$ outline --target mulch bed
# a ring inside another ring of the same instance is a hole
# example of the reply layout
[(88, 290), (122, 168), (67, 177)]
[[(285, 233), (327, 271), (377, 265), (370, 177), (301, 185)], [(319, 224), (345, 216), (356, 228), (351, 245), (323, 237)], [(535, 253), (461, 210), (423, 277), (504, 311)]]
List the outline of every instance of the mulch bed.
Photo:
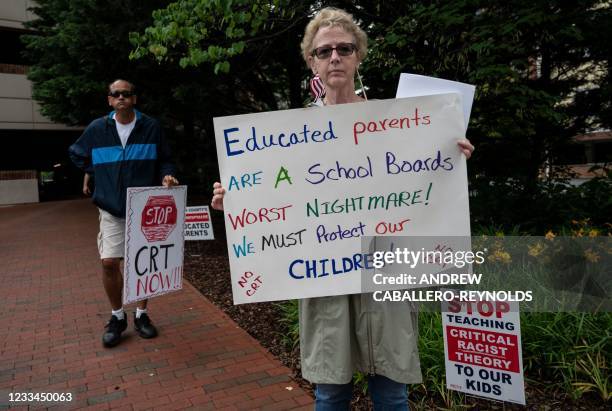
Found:
[[(188, 241), (185, 246), (184, 275), (194, 287), (221, 309), (243, 329), (256, 339), (284, 365), (292, 371), (292, 377), (300, 386), (314, 397), (312, 385), (301, 377), (299, 347), (293, 349), (285, 344), (282, 337), (285, 330), (278, 320), (282, 316), (278, 306), (279, 302), (233, 305), (229, 268), (228, 252), (223, 221), (220, 213), (213, 213), (215, 241)], [(609, 409), (595, 396), (586, 396), (574, 402), (562, 396), (558, 398), (551, 394), (527, 387), (528, 407), (468, 398), (467, 402), (476, 410), (605, 410)], [(356, 410), (371, 410), (371, 403), (368, 397), (355, 387), (352, 408)], [(432, 405), (432, 409), (438, 409), (439, 405)]]

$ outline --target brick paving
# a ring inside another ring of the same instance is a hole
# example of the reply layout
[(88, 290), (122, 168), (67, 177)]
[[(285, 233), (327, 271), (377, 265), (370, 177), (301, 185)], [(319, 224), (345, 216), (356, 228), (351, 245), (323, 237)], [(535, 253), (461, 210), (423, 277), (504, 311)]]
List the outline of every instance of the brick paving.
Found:
[[(8, 409), (8, 392), (71, 392), (75, 400), (67, 404), (32, 403), (29, 409), (163, 410), (191, 409), (202, 410), (265, 410), (312, 409), (312, 399), (289, 378), (290, 372), (243, 330), (188, 283), (184, 282), (184, 290), (151, 300), (149, 312), (160, 333), (156, 339), (144, 340), (134, 334), (132, 320), (134, 306), (127, 306), (129, 324), (120, 345), (111, 349), (102, 348), (101, 335), (110, 310), (101, 282), (101, 269), (95, 241), (98, 220), (96, 208), (87, 200), (73, 200), (0, 208), (0, 338), (0, 409)], [(16, 406), (10, 409), (28, 409), (26, 405)]]

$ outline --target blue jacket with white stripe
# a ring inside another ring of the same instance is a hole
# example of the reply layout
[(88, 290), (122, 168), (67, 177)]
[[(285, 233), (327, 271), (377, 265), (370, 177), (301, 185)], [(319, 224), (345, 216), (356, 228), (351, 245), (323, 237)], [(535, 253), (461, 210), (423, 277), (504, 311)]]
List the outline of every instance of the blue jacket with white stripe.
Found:
[(125, 218), (126, 208), (126, 193), (128, 187), (153, 186), (160, 185), (165, 174), (175, 176), (175, 168), (171, 160), (171, 153), (160, 126), (155, 119), (136, 111), (136, 122), (134, 128), (129, 136), (125, 147), (122, 146), (113, 117), (114, 112), (93, 121), (74, 144), (69, 147), (69, 154), (75, 165), (84, 171), (94, 175), (95, 181), (95, 187), (93, 195), (93, 202), (102, 209), (120, 218)]

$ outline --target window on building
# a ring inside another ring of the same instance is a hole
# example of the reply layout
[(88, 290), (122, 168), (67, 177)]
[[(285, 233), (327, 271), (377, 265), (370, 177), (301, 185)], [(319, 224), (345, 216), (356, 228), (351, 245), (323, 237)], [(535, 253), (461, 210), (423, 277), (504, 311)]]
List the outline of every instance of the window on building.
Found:
[(0, 54), (0, 64), (9, 65), (27, 65), (27, 62), (23, 55), (25, 48), (24, 44), (21, 42), (20, 37), (25, 31), (20, 31), (0, 28), (0, 43), (2, 43), (2, 51)]
[(612, 163), (612, 140), (607, 142), (601, 142), (595, 143), (594, 148), (594, 155), (596, 163)]

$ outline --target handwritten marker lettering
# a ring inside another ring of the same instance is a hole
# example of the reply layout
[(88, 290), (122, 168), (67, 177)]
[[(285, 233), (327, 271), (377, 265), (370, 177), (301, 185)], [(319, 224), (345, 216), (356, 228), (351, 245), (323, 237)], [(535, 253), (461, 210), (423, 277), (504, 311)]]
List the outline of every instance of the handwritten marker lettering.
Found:
[(235, 143), (239, 142), (239, 140), (237, 139), (231, 139), (230, 141), (229, 134), (239, 131), (239, 128), (231, 128), (223, 130), (226, 149), (226, 150), (228, 157), (231, 156), (238, 155), (244, 153), (244, 150), (233, 150), (230, 146)]
[[(373, 177), (371, 157), (367, 156), (364, 164), (352, 167), (350, 166), (342, 166), (339, 161), (336, 161), (334, 166), (330, 168), (323, 166), (319, 163), (314, 164), (308, 169), (308, 173), (312, 179), (306, 178), (306, 181), (315, 185), (323, 182), (326, 180), (333, 180), (337, 181), (343, 179), (360, 179), (369, 177)], [(324, 171), (319, 171), (322, 167)]]
[(157, 272), (147, 276), (138, 278), (136, 286), (136, 296), (157, 293), (155, 292), (169, 290), (173, 288), (176, 290), (179, 279), (177, 276), (178, 271), (176, 267), (170, 272)]
[(383, 209), (387, 210), (391, 208), (407, 207), (412, 205), (421, 204), (428, 205), (434, 183), (429, 183), (423, 199), (421, 196), (423, 190), (392, 192), (385, 195), (372, 195), (366, 198), (364, 196), (343, 198), (320, 202), (318, 198), (306, 203), (306, 217), (325, 215), (330, 214), (345, 214), (365, 210)]
[(391, 152), (386, 152), (386, 164), (387, 174), (395, 175), (395, 174), (412, 172), (417, 173), (423, 171), (436, 171), (439, 169), (446, 171), (452, 171), (454, 167), (451, 161), (451, 157), (445, 157), (443, 160), (440, 150), (438, 150), (435, 156), (422, 159), (410, 160), (409, 161), (403, 160), (397, 162), (395, 154)]
[(232, 244), (233, 250), (236, 257), (238, 258), (242, 256), (245, 256), (249, 254), (255, 254), (254, 245), (252, 242), (247, 242), (246, 236), (242, 236), (242, 244)]
[(434, 247), (434, 251), (438, 252), (439, 250), (440, 254), (436, 254), (436, 256), (431, 256), (427, 259), (427, 263), (430, 264), (436, 264), (442, 266), (442, 268), (446, 268), (447, 267), (447, 263), (443, 261), (442, 254), (442, 253), (446, 252), (450, 252), (451, 253), (455, 251), (452, 248), (447, 245), (439, 244), (438, 244)]
[(263, 207), (254, 212), (255, 211), (248, 211), (245, 207), (240, 214), (234, 216), (229, 212), (227, 215), (230, 221), (231, 225), (234, 230), (238, 227), (242, 228), (246, 225), (254, 224), (260, 222), (271, 222), (280, 220), (285, 221), (286, 217), (286, 209), (292, 207), (292, 205), (285, 205), (287, 206), (269, 208)]
[(236, 176), (230, 176), (230, 182), (228, 186), (228, 191), (232, 191), (234, 189), (238, 191), (245, 188), (250, 187), (261, 184), (261, 179), (260, 175), (264, 172), (258, 171), (254, 173), (248, 173), (241, 175), (239, 180)]
[(246, 288), (245, 294), (250, 297), (259, 289), (260, 289), (263, 284), (262, 280), (261, 275), (257, 275), (250, 271), (246, 271), (241, 277), (238, 281), (238, 285), (242, 288)]
[(307, 217), (313, 216), (318, 217), (322, 214), (348, 213), (363, 210), (363, 203), (364, 195), (359, 197), (352, 197), (330, 201), (326, 201), (319, 204), (319, 200), (315, 198), (312, 202), (307, 202), (306, 207), (306, 213)]
[(296, 145), (310, 143), (322, 143), (339, 138), (334, 133), (332, 121), (328, 121), (328, 130), (310, 130), (308, 124), (304, 124), (302, 129), (298, 131), (290, 130), (276, 134), (259, 134), (255, 127), (251, 127), (251, 136), (245, 140), (244, 144), (238, 135), (241, 130), (237, 127), (223, 129), (227, 157), (242, 155), (246, 150), (252, 152), (263, 150), (273, 147), (287, 148)]
[[(160, 263), (160, 269), (165, 270), (168, 268), (168, 249), (174, 247), (174, 244), (162, 244), (158, 246), (154, 245), (149, 246), (145, 245), (138, 250), (135, 256), (135, 263), (134, 267), (138, 276), (142, 276), (148, 272), (158, 271), (158, 264), (157, 257), (162, 249), (164, 253), (163, 263), (163, 267)], [(145, 252), (145, 266), (141, 269), (140, 258), (143, 252)]]
[(328, 258), (316, 260), (317, 259), (297, 259), (291, 262), (288, 268), (288, 272), (289, 276), (295, 279), (314, 278), (319, 278), (326, 277), (330, 275), (336, 275), (343, 274), (363, 268), (369, 269), (373, 269), (372, 260), (372, 254), (364, 254), (358, 253), (348, 257)]
[(271, 234), (267, 236), (262, 236), (262, 243), (261, 250), (264, 251), (266, 247), (275, 249), (279, 248), (290, 247), (296, 245), (302, 245), (302, 234), (308, 229), (304, 228), (304, 229), (286, 234)]
[(292, 182), (287, 169), (283, 166), (281, 166), (277, 175), (276, 180), (274, 187), (276, 189), (278, 186), (279, 182), (283, 181), (287, 181), (290, 185)]
[(404, 225), (411, 219), (406, 219), (396, 223), (381, 222), (376, 225), (375, 230), (377, 234), (396, 233), (404, 230)]
[(246, 295), (248, 296), (252, 296), (260, 287), (262, 283), (261, 281), (261, 277), (259, 275), (258, 278), (257, 276), (252, 284), (251, 282), (251, 289), (249, 289), (246, 291)]
[(337, 230), (329, 232), (324, 225), (318, 225), (316, 232), (318, 243), (333, 241), (337, 239), (343, 240), (342, 239), (358, 237), (364, 235), (365, 224), (359, 221), (359, 224), (355, 227), (344, 229), (339, 225), (337, 225)]
[(366, 132), (373, 133), (386, 131), (389, 128), (397, 128), (401, 129), (415, 127), (431, 125), (430, 115), (420, 116), (418, 108), (415, 108), (415, 112), (413, 117), (404, 117), (388, 119), (388, 118), (373, 121), (363, 122), (359, 121), (354, 123), (353, 128), (354, 141), (355, 145), (359, 144), (358, 136)]

